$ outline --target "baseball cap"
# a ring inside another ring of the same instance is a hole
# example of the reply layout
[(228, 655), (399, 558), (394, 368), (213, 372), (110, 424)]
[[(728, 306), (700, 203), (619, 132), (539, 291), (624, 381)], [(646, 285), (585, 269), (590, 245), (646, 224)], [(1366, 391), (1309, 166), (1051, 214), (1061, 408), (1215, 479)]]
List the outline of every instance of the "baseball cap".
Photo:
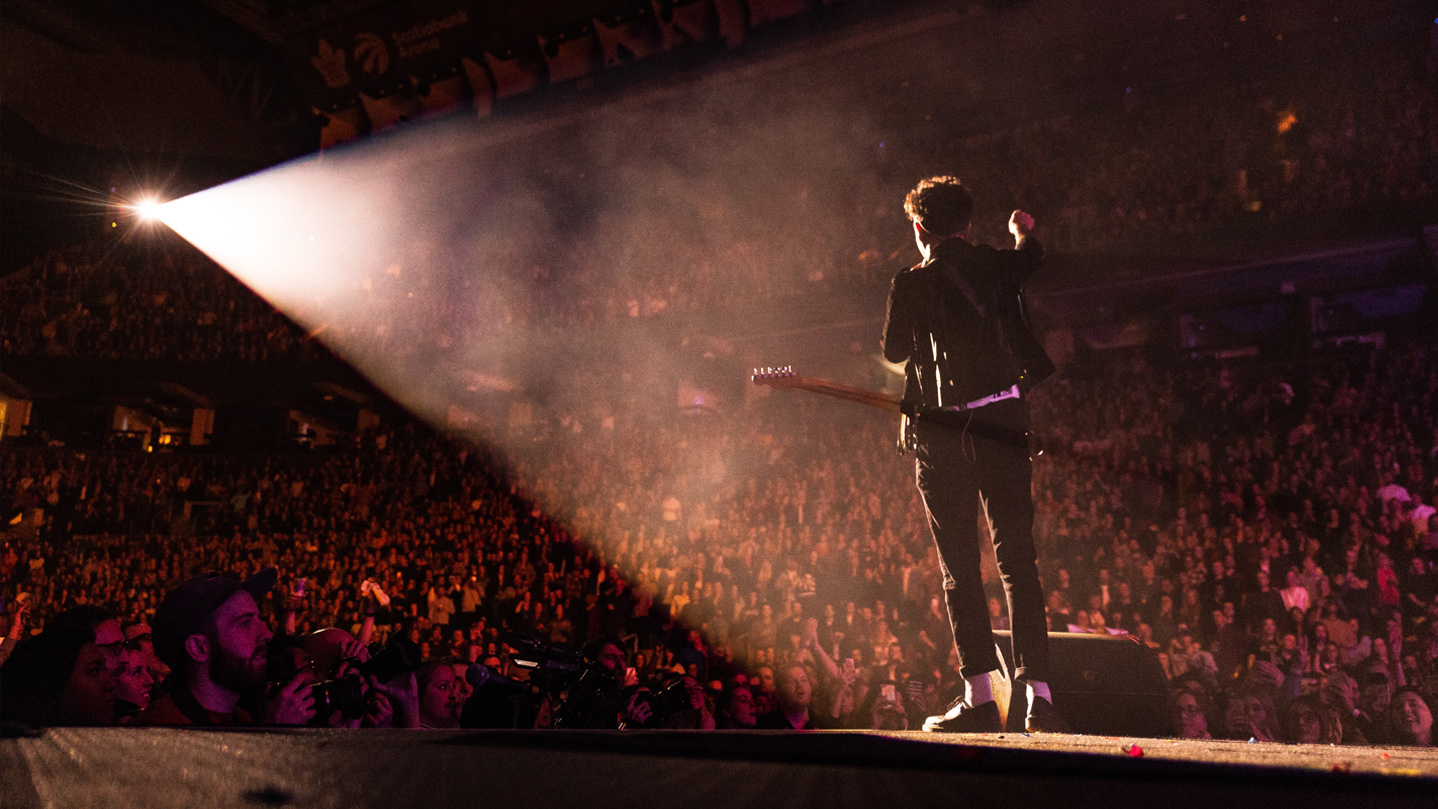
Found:
[(127, 642), (136, 640), (137, 638), (152, 637), (152, 630), (150, 626), (142, 622), (125, 627), (123, 631), (124, 636)]
[(258, 603), (273, 587), (279, 574), (275, 567), (266, 567), (243, 581), (236, 574), (209, 572), (190, 579), (169, 593), (157, 608), (152, 625), (152, 639), (156, 655), (171, 668), (178, 669), (184, 658), (184, 645), (187, 638), (202, 633), (209, 617), (231, 597), (242, 590), (249, 593)]

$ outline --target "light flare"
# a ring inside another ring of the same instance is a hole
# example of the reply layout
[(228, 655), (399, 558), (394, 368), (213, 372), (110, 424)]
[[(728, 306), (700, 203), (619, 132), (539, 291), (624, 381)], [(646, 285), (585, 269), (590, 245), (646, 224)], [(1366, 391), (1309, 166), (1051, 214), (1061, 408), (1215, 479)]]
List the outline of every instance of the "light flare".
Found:
[(163, 207), (163, 203), (156, 198), (150, 197), (146, 197), (135, 202), (131, 207), (134, 212), (142, 221), (147, 222), (158, 221), (161, 217), (161, 211)]

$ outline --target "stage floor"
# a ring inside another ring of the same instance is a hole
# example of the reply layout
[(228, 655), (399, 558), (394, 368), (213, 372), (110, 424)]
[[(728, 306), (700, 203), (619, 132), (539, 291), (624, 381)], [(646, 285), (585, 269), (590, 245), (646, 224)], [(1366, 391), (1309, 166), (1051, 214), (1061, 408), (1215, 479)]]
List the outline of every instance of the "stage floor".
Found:
[(1396, 776), (1438, 778), (1438, 752), (1431, 748), (1398, 747), (1267, 744), (1220, 740), (1198, 741), (1081, 735), (1039, 734), (980, 734), (934, 738), (931, 733), (888, 734), (900, 738), (1013, 750), (1027, 750), (1181, 763), (1288, 769), (1318, 772), (1367, 773)]
[(1389, 747), (1335, 747), (1043, 734), (946, 735), (860, 732), (508, 731), (222, 731), (155, 729), (56, 729), (0, 739), (0, 804), (7, 809), (35, 807), (352, 807), (533, 806), (822, 806), (1039, 805), (1125, 802), (1133, 806), (1279, 807), (1301, 799), (1303, 806), (1434, 806), (1438, 801), (1438, 753), (1424, 749)]

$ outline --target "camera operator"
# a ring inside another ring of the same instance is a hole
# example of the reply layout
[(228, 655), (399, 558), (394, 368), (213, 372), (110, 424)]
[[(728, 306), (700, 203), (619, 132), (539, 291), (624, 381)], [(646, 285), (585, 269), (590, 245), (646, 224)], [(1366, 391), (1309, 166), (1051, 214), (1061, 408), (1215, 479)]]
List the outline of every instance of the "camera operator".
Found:
[[(327, 727), (419, 727), (418, 687), (414, 676), (401, 659), (381, 673), (373, 670), (381, 661), (371, 658), (370, 649), (343, 629), (327, 627), (300, 638), (295, 648), (302, 657), (296, 662), (315, 699), (317, 723)], [(389, 654), (388, 648), (379, 655)]]
[(552, 708), (552, 728), (615, 729), (622, 727), (625, 719), (624, 685), (632, 670), (627, 667), (627, 657), (617, 637), (603, 636), (588, 642), (578, 654), (564, 646), (511, 635), (505, 641), (514, 651), (510, 659), (517, 668), (528, 670), (528, 682), (537, 688)]
[(456, 676), (467, 690), (461, 720), (461, 728), (547, 728), (551, 726), (557, 695), (540, 693), (528, 680), (529, 671), (509, 671), (505, 663), (497, 656), (491, 655), (475, 663), (464, 664), (461, 657), (449, 658), (460, 662), (452, 663)]
[(586, 644), (583, 650), (583, 656), (612, 673), (615, 677), (623, 681), (627, 670), (627, 656), (618, 638), (611, 636), (602, 636)]
[(315, 716), (314, 699), (300, 674), (261, 702), (258, 717), (241, 707), (242, 699), (264, 688), (269, 642), (273, 634), (259, 616), (258, 602), (267, 595), (277, 580), (277, 569), (269, 567), (243, 581), (233, 574), (208, 573), (190, 579), (168, 594), (157, 609), (152, 627), (155, 653), (172, 669), (159, 694), (138, 718), (137, 724), (221, 726), (270, 725), (305, 725)]
[(626, 704), (625, 728), (699, 729), (704, 730), (715, 729), (716, 723), (702, 686), (692, 675), (675, 672), (663, 686), (655, 690), (640, 687), (633, 690)]

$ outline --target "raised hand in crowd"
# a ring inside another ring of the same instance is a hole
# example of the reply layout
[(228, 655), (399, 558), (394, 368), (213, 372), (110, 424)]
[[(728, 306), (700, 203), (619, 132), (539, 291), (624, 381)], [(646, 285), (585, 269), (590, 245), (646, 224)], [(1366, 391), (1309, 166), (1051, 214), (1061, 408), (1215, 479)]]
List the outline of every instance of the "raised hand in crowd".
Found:
[(6, 640), (17, 641), (24, 636), (25, 625), (31, 609), (29, 600), (16, 602), (12, 610), (10, 618), (10, 624), (6, 634)]

